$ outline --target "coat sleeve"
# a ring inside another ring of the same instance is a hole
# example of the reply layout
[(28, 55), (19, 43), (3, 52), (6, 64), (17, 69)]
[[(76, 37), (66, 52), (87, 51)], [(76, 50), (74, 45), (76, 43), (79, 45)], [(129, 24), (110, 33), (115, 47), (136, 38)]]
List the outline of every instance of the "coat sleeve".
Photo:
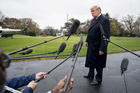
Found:
[(33, 93), (33, 89), (29, 87), (25, 88), (26, 89), (22, 92), (25, 93)]
[[(90, 22), (90, 27), (89, 28), (92, 26), (93, 18)], [(88, 42), (88, 34), (86, 40), (85, 42)], [(89, 31), (89, 30), (88, 29), (88, 31)]]
[(35, 80), (35, 74), (31, 74), (33, 75), (25, 76), (17, 77), (6, 81), (6, 85), (12, 88), (17, 89), (18, 88), (26, 85), (33, 80)]
[[(102, 24), (103, 29), (105, 34), (105, 36), (108, 40), (110, 37), (110, 23), (108, 19), (106, 19)], [(99, 46), (99, 51), (103, 51), (105, 54), (107, 51), (107, 44), (105, 44), (105, 42), (102, 36), (101, 35), (100, 48)]]
[(88, 35), (87, 37), (85, 42), (88, 42)]

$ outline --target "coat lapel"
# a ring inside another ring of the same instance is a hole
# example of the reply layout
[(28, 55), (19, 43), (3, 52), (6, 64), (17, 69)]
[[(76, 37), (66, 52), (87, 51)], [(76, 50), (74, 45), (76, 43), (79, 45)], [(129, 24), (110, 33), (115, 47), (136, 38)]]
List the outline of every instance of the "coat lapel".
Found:
[(93, 23), (93, 19), (91, 20), (91, 24), (89, 30), (91, 30), (100, 20), (103, 15), (100, 15), (98, 19)]

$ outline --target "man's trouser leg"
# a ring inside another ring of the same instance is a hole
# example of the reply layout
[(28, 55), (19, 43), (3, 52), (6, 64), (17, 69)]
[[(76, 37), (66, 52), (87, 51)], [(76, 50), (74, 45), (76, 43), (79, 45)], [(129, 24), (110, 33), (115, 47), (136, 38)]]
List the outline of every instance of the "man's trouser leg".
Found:
[(89, 72), (88, 75), (93, 81), (94, 77), (94, 68), (89, 68)]
[(97, 74), (96, 75), (96, 81), (98, 82), (102, 82), (103, 69), (102, 67), (96, 67)]

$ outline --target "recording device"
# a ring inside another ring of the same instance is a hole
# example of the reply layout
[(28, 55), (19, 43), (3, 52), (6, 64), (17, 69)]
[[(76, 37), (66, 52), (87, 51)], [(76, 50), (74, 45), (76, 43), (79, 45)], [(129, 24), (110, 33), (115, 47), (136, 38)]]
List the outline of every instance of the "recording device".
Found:
[(128, 67), (129, 61), (127, 58), (123, 58), (123, 60), (122, 60), (120, 68), (121, 68), (121, 75), (125, 76), (124, 77), (124, 82), (125, 84), (124, 83), (125, 87), (126, 93), (128, 93), (128, 87), (126, 77), (124, 72), (126, 71)]
[(74, 44), (73, 47), (73, 49), (72, 54), (73, 54), (72, 58), (74, 58), (72, 60), (73, 62), (78, 49), (78, 44)]
[(33, 52), (33, 49), (29, 49), (24, 52), (18, 54), (20, 54), (24, 55), (29, 54)]
[[(62, 43), (61, 44), (57, 52), (57, 55), (58, 55), (62, 52), (63, 52), (66, 47), (66, 43), (64, 42)], [(57, 58), (58, 56), (55, 57)]]
[[(42, 44), (46, 43), (59, 38), (64, 37), (64, 35), (62, 36), (56, 37), (49, 40), (44, 41), (30, 46), (25, 47), (15, 51), (13, 51), (9, 53), (8, 54), (8, 55), (12, 55), (17, 53), (28, 49)], [(72, 27), (70, 28), (69, 33), (67, 40), (68, 40), (71, 35), (71, 34), (75, 33), (77, 29), (80, 24), (80, 21), (78, 20), (74, 20), (73, 23)], [(23, 54), (24, 54), (24, 53), (23, 52)]]
[(100, 32), (101, 30), (101, 35), (105, 35), (103, 28), (101, 24), (99, 24)]
[[(77, 51), (78, 51), (78, 47), (83, 45), (83, 35), (81, 35), (80, 40), (77, 44), (74, 44), (73, 49), (73, 53), (76, 53), (74, 54), (75, 56)], [(79, 52), (80, 51), (82, 47), (80, 47), (80, 49)]]
[(102, 38), (103, 37), (105, 44), (106, 46), (107, 44), (107, 38), (105, 37), (105, 33), (103, 28), (101, 24), (99, 22), (99, 26), (101, 33)]
[(72, 68), (70, 74), (69, 74), (65, 84), (64, 89), (62, 92), (63, 93), (68, 93), (66, 91), (68, 87), (68, 85), (72, 76), (73, 72), (75, 68), (76, 63), (78, 56), (83, 44), (83, 35), (81, 33), (81, 37), (80, 40), (77, 45), (78, 49), (77, 47), (77, 51), (73, 61), (75, 62), (73, 63)]
[(81, 38), (77, 45), (79, 47), (80, 46), (79, 52), (80, 52), (83, 45), (83, 36), (81, 36)]
[[(49, 74), (62, 64), (67, 60), (75, 54), (73, 54), (75, 52), (76, 52), (75, 56), (76, 55), (79, 47), (82, 47), (77, 45), (79, 44), (74, 44), (73, 48), (73, 52), (71, 55), (68, 56), (70, 57), (68, 57), (60, 63), (57, 65), (52, 69), (45, 74)], [(63, 47), (66, 46), (65, 42), (64, 42), (60, 45), (60, 48), (58, 49), (62, 50), (60, 49), (64, 50)], [(34, 81), (37, 82), (38, 82), (44, 78), (42, 77), (36, 80)], [(61, 49), (61, 47), (62, 47), (62, 48)], [(78, 55), (77, 56), (78, 58)], [(75, 61), (76, 63), (76, 60)], [(72, 74), (71, 73), (71, 75), (72, 75)]]
[(73, 55), (75, 55), (78, 49), (78, 44), (74, 44), (73, 47), (73, 52), (71, 52), (75, 54)]
[(123, 60), (122, 60), (120, 68), (121, 68), (121, 75), (126, 71), (128, 67), (129, 61), (127, 58), (123, 58)]
[(140, 58), (140, 55), (135, 53), (132, 51), (124, 47), (123, 47), (116, 43), (106, 38), (105, 33), (101, 24), (99, 22), (99, 26), (101, 33), (101, 35), (103, 38), (106, 46), (107, 42), (109, 42), (127, 51), (128, 52), (129, 52), (135, 55)]
[(69, 31), (69, 34), (67, 39), (65, 40), (68, 40), (72, 33), (73, 35), (77, 30), (80, 24), (80, 21), (78, 20), (74, 20), (72, 25)]

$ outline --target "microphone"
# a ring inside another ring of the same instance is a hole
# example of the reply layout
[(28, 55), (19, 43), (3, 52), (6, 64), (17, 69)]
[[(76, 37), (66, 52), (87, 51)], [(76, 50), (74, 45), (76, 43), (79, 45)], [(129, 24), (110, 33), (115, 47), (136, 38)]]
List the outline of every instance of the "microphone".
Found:
[(73, 50), (71, 51), (73, 51), (72, 53), (73, 57), (72, 55), (73, 59), (72, 60), (73, 62), (78, 49), (78, 44), (74, 44), (73, 46)]
[(107, 43), (106, 40), (108, 39), (106, 39), (104, 30), (101, 24), (99, 22), (99, 26), (101, 33), (101, 34), (104, 40), (106, 46)]
[(73, 24), (70, 29), (69, 32), (68, 38), (65, 40), (68, 40), (72, 33), (73, 35), (77, 30), (80, 24), (80, 21), (75, 19), (73, 22)]
[(66, 43), (65, 42), (61, 43), (61, 44), (57, 52), (57, 54), (56, 59), (60, 53), (63, 52), (66, 47)]
[(80, 47), (79, 51), (79, 53), (81, 49), (83, 44), (83, 35), (81, 33), (80, 41), (76, 44), (74, 44), (73, 49), (73, 60), (71, 61), (74, 61), (74, 59), (79, 47)]
[(73, 47), (73, 52), (71, 52), (75, 55), (78, 49), (78, 44), (74, 44)]
[(105, 35), (103, 28), (101, 24), (99, 24), (99, 27), (101, 31), (101, 35)]
[(79, 52), (80, 52), (83, 45), (83, 42), (81, 41), (78, 42), (78, 48), (80, 46)]
[(123, 58), (123, 60), (122, 60), (120, 68), (121, 68), (121, 75), (126, 71), (128, 67), (129, 61), (127, 58)]
[(18, 54), (20, 54), (24, 55), (29, 54), (33, 52), (33, 49), (29, 49), (24, 52)]

